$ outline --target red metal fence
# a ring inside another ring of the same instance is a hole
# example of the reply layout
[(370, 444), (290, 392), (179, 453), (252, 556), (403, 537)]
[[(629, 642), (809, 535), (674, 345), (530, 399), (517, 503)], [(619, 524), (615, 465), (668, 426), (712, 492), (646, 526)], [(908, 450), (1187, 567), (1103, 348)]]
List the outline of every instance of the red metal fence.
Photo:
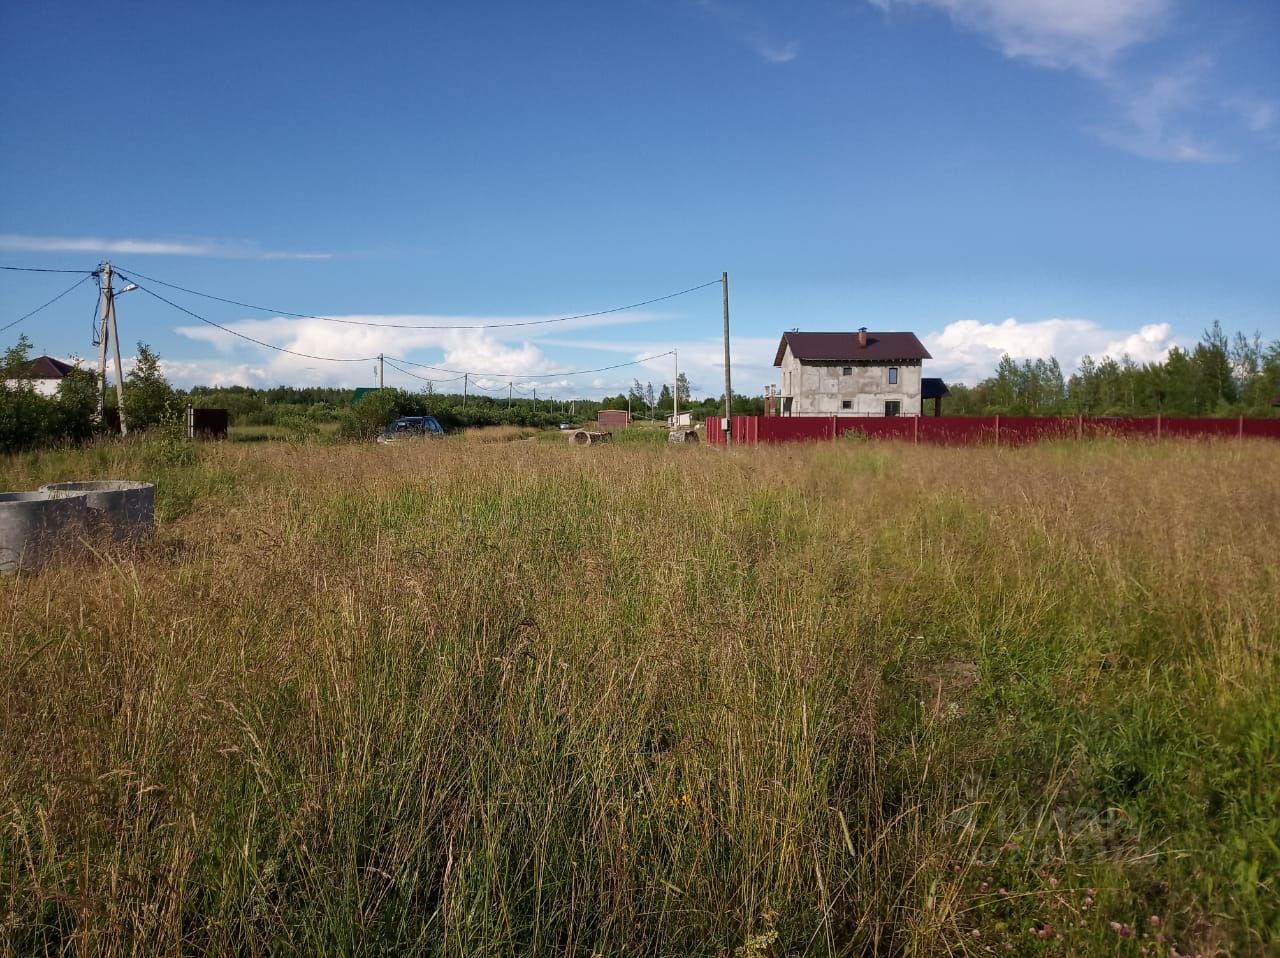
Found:
[[(730, 424), (733, 443), (748, 444), (822, 440), (831, 441), (853, 432), (867, 438), (955, 446), (980, 444), (1021, 445), (1044, 440), (1106, 437), (1191, 438), (1280, 438), (1280, 419), (1226, 419), (1058, 417), (787, 417), (733, 416)], [(723, 419), (707, 419), (706, 440), (713, 444), (724, 444)]]

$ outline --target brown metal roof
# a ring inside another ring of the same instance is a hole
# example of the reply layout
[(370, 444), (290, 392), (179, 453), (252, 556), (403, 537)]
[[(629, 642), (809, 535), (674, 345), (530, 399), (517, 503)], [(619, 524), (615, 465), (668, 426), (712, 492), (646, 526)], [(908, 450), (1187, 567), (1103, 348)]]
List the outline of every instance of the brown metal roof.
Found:
[(912, 332), (867, 332), (867, 346), (860, 346), (857, 332), (797, 332), (783, 333), (773, 366), (781, 366), (786, 347), (790, 346), (793, 355), (802, 362), (816, 363), (905, 361), (931, 359), (931, 355)]
[(50, 379), (61, 379), (74, 369), (72, 365), (46, 355), (37, 358), (23, 365), (10, 370), (5, 370), (4, 374), (11, 378), (31, 379), (35, 380)]

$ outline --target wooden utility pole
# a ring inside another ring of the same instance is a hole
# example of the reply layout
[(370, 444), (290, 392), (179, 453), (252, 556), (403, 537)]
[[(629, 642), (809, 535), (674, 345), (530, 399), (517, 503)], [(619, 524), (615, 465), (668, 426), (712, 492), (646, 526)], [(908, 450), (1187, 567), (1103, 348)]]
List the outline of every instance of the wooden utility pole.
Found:
[(726, 445), (731, 445), (731, 431), (730, 418), (732, 414), (731, 407), (732, 400), (730, 360), (729, 315), (729, 289), (727, 272), (722, 272), (723, 310), (724, 364), (724, 428)]
[(467, 402), (469, 373), (464, 373), (463, 379), (464, 379), (463, 406), (465, 409)]
[(673, 413), (672, 428), (678, 428), (679, 424), (678, 418), (679, 414), (679, 379), (678, 350), (673, 349), (673, 357), (674, 375), (672, 397), (673, 395)]
[(105, 405), (107, 351), (109, 341), (113, 347), (117, 400), (121, 434), (127, 436), (127, 426), (124, 402), (122, 366), (114, 303), (113, 268), (109, 262), (103, 262), (100, 267), (101, 287), (101, 324), (99, 334), (99, 360), (98, 369), (99, 389), (97, 410), (99, 423), (103, 421)]
[(509, 385), (508, 408), (510, 409), (512, 405), (513, 384), (510, 380)]
[(98, 335), (99, 354), (98, 359), (98, 385), (97, 418), (100, 424), (103, 420), (105, 411), (106, 365), (109, 330), (109, 302), (112, 295), (112, 268), (109, 262), (103, 262), (100, 267), (100, 313), (101, 317)]
[(116, 318), (116, 310), (114, 304), (114, 292), (109, 296), (111, 333), (114, 361), (116, 388), (121, 434), (128, 435), (123, 387), (123, 377), (119, 335)]

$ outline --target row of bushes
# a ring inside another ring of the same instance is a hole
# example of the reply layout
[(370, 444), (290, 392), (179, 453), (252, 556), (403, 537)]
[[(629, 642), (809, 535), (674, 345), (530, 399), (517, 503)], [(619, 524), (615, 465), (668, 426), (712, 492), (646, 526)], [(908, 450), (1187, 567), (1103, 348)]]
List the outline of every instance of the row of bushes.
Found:
[(45, 396), (23, 381), (9, 382), (0, 387), (0, 452), (13, 452), (71, 442), (81, 442), (91, 437), (96, 430), (97, 390), (95, 376), (82, 370), (75, 370), (62, 380), (57, 396)]
[[(24, 335), (0, 357), (0, 452), (12, 452), (61, 444), (82, 442), (107, 429), (98, 416), (98, 379), (91, 371), (77, 367), (72, 369), (60, 380), (56, 395), (48, 396), (36, 390), (32, 381), (33, 365), (30, 340)], [(179, 397), (160, 373), (159, 356), (144, 343), (138, 343), (138, 352), (132, 368), (123, 384), (127, 425), (132, 430), (143, 430), (180, 416)], [(111, 389), (106, 396), (108, 408), (115, 405), (115, 392)]]
[(506, 425), (533, 428), (554, 428), (562, 419), (561, 414), (545, 409), (538, 409), (527, 403), (506, 407), (492, 403), (474, 403), (465, 407), (451, 401), (452, 397), (410, 393), (398, 389), (388, 388), (366, 394), (349, 409), (342, 411), (338, 419), (340, 437), (355, 440), (369, 440), (384, 430), (391, 420), (400, 416), (434, 416), (446, 431), (472, 427)]

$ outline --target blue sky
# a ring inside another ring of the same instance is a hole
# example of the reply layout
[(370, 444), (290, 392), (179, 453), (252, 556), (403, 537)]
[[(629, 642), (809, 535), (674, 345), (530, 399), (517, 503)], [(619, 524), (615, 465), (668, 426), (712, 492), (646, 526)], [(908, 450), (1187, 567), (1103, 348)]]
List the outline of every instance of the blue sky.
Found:
[[(934, 353), (930, 373), (970, 382), (988, 373), (1000, 355), (1056, 356), (1070, 368), (1084, 352), (1154, 359), (1213, 323), (1280, 340), (1280, 11), (1272, 0), (817, 0), (790, 4), (718, 0), (634, 0), (626, 3), (6, 4), (0, 7), (0, 263), (90, 270), (102, 261), (181, 286), (295, 313), (420, 326), (496, 324), (590, 312), (645, 300), (730, 275), (735, 390), (755, 395), (777, 376), (769, 363), (785, 329), (914, 329)], [(677, 349), (698, 396), (721, 391), (720, 293), (715, 286), (634, 311), (535, 327), (393, 330), (260, 313), (143, 284), (208, 319), (295, 351), (337, 357), (389, 356), (478, 374), (481, 387), (588, 396), (671, 379), (671, 358), (597, 374), (560, 376)], [(370, 384), (373, 365), (306, 360), (250, 345), (136, 291), (117, 300), (123, 342), (150, 342), (176, 383)], [(89, 283), (0, 337), (3, 347), (25, 330), (41, 353), (89, 356), (94, 291)], [(0, 327), (59, 293), (75, 276), (0, 272)], [(424, 384), (389, 369), (388, 381), (414, 389)]]

